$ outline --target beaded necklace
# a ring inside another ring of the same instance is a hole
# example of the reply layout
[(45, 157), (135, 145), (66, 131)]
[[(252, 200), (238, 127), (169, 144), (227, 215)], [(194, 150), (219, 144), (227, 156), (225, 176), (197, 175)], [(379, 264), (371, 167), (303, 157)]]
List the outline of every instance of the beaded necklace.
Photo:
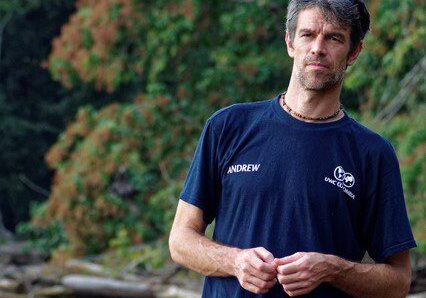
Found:
[(286, 109), (287, 109), (289, 113), (298, 117), (306, 120), (317, 121), (324, 121), (336, 117), (343, 108), (341, 104), (339, 108), (339, 109), (329, 116), (319, 117), (316, 118), (303, 115), (295, 111), (290, 107), (286, 104), (285, 99), (285, 93), (282, 93), (281, 96), (280, 101), (282, 102), (282, 106)]

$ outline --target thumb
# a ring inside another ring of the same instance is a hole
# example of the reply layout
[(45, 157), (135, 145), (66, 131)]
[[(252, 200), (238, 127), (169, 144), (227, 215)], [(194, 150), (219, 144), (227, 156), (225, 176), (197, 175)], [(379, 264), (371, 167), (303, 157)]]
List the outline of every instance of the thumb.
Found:
[(265, 262), (268, 263), (272, 263), (274, 260), (274, 256), (269, 251), (262, 247), (258, 247), (254, 249), (254, 250), (259, 257)]

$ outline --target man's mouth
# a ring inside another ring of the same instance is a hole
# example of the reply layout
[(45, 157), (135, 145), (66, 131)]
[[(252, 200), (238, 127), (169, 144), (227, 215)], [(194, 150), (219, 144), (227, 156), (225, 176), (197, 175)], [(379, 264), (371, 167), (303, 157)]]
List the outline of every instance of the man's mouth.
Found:
[(315, 62), (310, 62), (312, 63), (308, 63), (307, 66), (308, 67), (311, 69), (318, 70), (323, 70), (328, 69), (328, 66), (324, 64)]

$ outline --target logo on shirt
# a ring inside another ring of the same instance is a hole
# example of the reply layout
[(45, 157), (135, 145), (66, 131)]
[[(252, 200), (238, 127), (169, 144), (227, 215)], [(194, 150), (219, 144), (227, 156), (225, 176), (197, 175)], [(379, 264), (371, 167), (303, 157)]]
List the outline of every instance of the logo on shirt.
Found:
[(338, 166), (334, 171), (334, 176), (337, 180), (342, 182), (344, 185), (344, 186), (349, 188), (353, 186), (355, 182), (355, 178), (354, 177), (351, 173), (347, 172), (340, 166)]
[(334, 177), (336, 180), (332, 179), (328, 177), (325, 177), (325, 182), (327, 182), (336, 186), (342, 189), (347, 195), (353, 199), (355, 199), (355, 195), (347, 188), (349, 188), (353, 187), (355, 183), (355, 179), (353, 175), (350, 173), (345, 171), (342, 166), (339, 166), (335, 168), (334, 173)]
[(235, 164), (237, 165), (233, 165), (229, 166), (227, 173), (228, 174), (236, 173), (241, 172), (256, 172), (259, 170), (260, 166), (260, 164)]

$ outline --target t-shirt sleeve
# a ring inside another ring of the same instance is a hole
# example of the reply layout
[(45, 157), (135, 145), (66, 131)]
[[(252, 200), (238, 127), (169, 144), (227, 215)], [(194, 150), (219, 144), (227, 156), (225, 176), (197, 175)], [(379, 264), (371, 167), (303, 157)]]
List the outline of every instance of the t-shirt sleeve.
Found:
[(395, 152), (392, 146), (389, 143), (383, 156), (379, 157), (377, 176), (372, 183), (375, 189), (370, 197), (366, 207), (367, 211), (364, 218), (364, 232), (367, 240), (366, 244), (369, 255), (377, 262), (381, 263), (385, 262), (387, 258), (398, 252), (416, 247), (416, 245), (409, 222), (406, 209), (399, 165)]
[(217, 145), (218, 145), (218, 139), (213, 127), (211, 120), (209, 118), (204, 127), (201, 136), (198, 142), (192, 162), (188, 172), (180, 198), (186, 202), (196, 206), (203, 210), (203, 220), (208, 224), (212, 222), (215, 216), (217, 205), (221, 191), (221, 185), (219, 177)]

